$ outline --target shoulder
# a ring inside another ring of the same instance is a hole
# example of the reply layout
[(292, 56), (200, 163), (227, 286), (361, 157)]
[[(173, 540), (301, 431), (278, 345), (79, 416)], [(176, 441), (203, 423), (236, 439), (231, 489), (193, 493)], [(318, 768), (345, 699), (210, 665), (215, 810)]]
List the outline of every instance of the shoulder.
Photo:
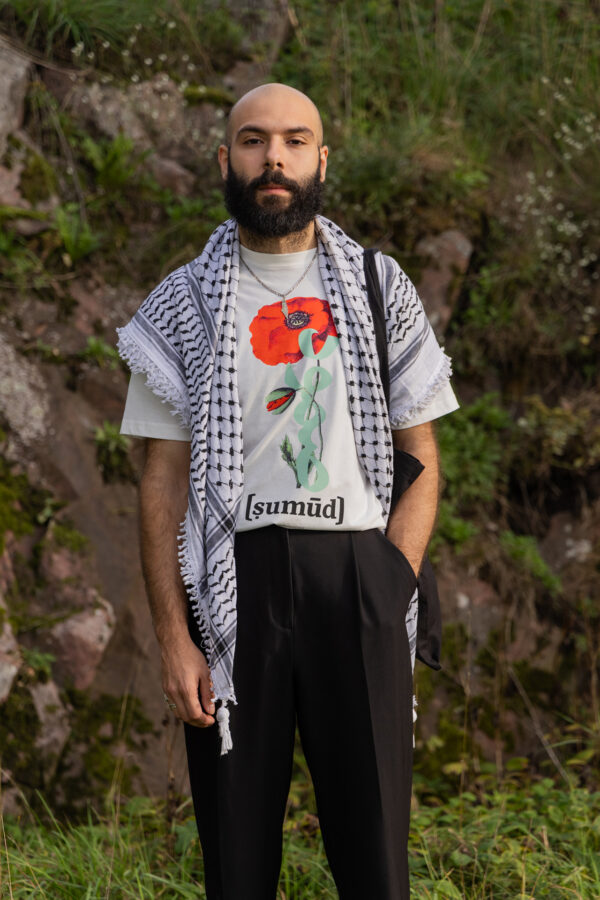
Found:
[(414, 290), (414, 285), (408, 276), (394, 258), (381, 252), (377, 252), (375, 257), (380, 281), (384, 295), (395, 289), (401, 288), (405, 290)]

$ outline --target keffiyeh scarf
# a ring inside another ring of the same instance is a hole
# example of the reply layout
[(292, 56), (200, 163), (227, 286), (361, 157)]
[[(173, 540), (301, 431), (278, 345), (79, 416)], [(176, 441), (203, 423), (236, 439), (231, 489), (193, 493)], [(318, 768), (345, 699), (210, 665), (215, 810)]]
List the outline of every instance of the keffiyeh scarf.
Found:
[[(146, 299), (126, 327), (119, 329), (118, 351), (133, 372), (146, 375), (148, 386), (165, 402), (191, 431), (191, 454), (188, 508), (179, 532), (179, 554), (182, 577), (198, 624), (213, 683), (222, 754), (232, 748), (227, 703), (236, 703), (232, 674), (236, 637), (236, 588), (234, 550), (235, 523), (243, 491), (243, 453), (242, 418), (237, 385), (235, 316), (239, 271), (239, 240), (236, 222), (228, 220), (214, 231), (200, 256), (167, 276)], [(390, 373), (393, 394), (395, 381), (402, 385), (402, 403), (388, 415), (380, 381), (378, 358), (363, 272), (363, 250), (336, 225), (323, 217), (316, 217), (320, 274), (336, 327), (346, 378), (350, 412), (359, 460), (380, 501), (387, 520), (392, 488), (392, 444), (390, 419), (395, 426), (427, 403), (449, 377), (451, 364), (438, 345), (411, 283), (396, 265), (386, 293)]]

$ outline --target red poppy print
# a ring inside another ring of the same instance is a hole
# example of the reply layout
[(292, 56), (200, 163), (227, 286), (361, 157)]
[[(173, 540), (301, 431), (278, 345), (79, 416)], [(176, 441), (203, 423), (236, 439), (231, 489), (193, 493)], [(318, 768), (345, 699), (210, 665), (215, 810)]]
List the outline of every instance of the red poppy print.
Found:
[(314, 352), (318, 353), (330, 335), (338, 336), (328, 302), (315, 297), (298, 297), (287, 300), (287, 317), (284, 314), (281, 301), (260, 308), (250, 325), (251, 341), (254, 355), (267, 365), (276, 365), (282, 363), (294, 363), (300, 360), (303, 355), (299, 347), (298, 336), (307, 327), (316, 331), (312, 338)]

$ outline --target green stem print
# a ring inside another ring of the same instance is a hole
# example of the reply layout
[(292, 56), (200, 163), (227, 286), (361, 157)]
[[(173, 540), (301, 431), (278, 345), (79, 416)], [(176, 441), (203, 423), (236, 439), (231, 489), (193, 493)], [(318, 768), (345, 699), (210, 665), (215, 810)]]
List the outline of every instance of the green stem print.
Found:
[(295, 476), (297, 489), (301, 487), (298, 477), (295, 457), (294, 457), (292, 444), (287, 434), (284, 438), (280, 446), (282, 457), (287, 464), (293, 471)]
[[(303, 487), (313, 492), (321, 491), (329, 484), (329, 475), (322, 461), (324, 447), (323, 432), (323, 423), (326, 417), (326, 412), (318, 401), (317, 395), (328, 387), (332, 380), (331, 374), (321, 365), (321, 361), (331, 355), (338, 346), (338, 339), (330, 335), (318, 352), (314, 351), (312, 338), (316, 331), (306, 327), (298, 337), (299, 347), (304, 357), (315, 360), (315, 365), (305, 371), (302, 382), (298, 380), (291, 363), (286, 364), (285, 387), (279, 388), (269, 394), (266, 399), (267, 409), (275, 414), (279, 414), (295, 400), (294, 419), (300, 427), (298, 433), (300, 449), (295, 458), (291, 441), (287, 433), (281, 445), (282, 458), (294, 471), (297, 487)], [(314, 439), (315, 431), (317, 444)]]

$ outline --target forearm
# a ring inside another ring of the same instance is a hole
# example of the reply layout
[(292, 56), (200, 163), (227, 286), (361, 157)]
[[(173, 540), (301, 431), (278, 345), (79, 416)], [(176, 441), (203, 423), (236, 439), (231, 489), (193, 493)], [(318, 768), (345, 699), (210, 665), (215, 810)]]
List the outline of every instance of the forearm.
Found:
[(418, 458), (425, 468), (399, 500), (389, 519), (386, 533), (389, 539), (399, 547), (407, 558), (415, 572), (419, 572), (436, 520), (440, 489), (439, 458), (433, 423), (393, 432), (394, 445)]
[(160, 645), (169, 644), (187, 634), (187, 605), (186, 594), (179, 568), (177, 535), (187, 507), (188, 478), (184, 466), (166, 467), (153, 442), (149, 440), (146, 463), (140, 487), (140, 538), (142, 567), (155, 631)]
[(148, 440), (146, 462), (140, 488), (141, 553), (143, 570), (155, 631), (160, 645), (163, 689), (181, 719), (194, 726), (207, 727), (214, 724), (215, 705), (213, 699), (210, 671), (205, 656), (197, 647), (190, 636), (187, 625), (187, 601), (178, 561), (178, 530), (186, 511), (189, 481), (190, 447), (188, 442)]

